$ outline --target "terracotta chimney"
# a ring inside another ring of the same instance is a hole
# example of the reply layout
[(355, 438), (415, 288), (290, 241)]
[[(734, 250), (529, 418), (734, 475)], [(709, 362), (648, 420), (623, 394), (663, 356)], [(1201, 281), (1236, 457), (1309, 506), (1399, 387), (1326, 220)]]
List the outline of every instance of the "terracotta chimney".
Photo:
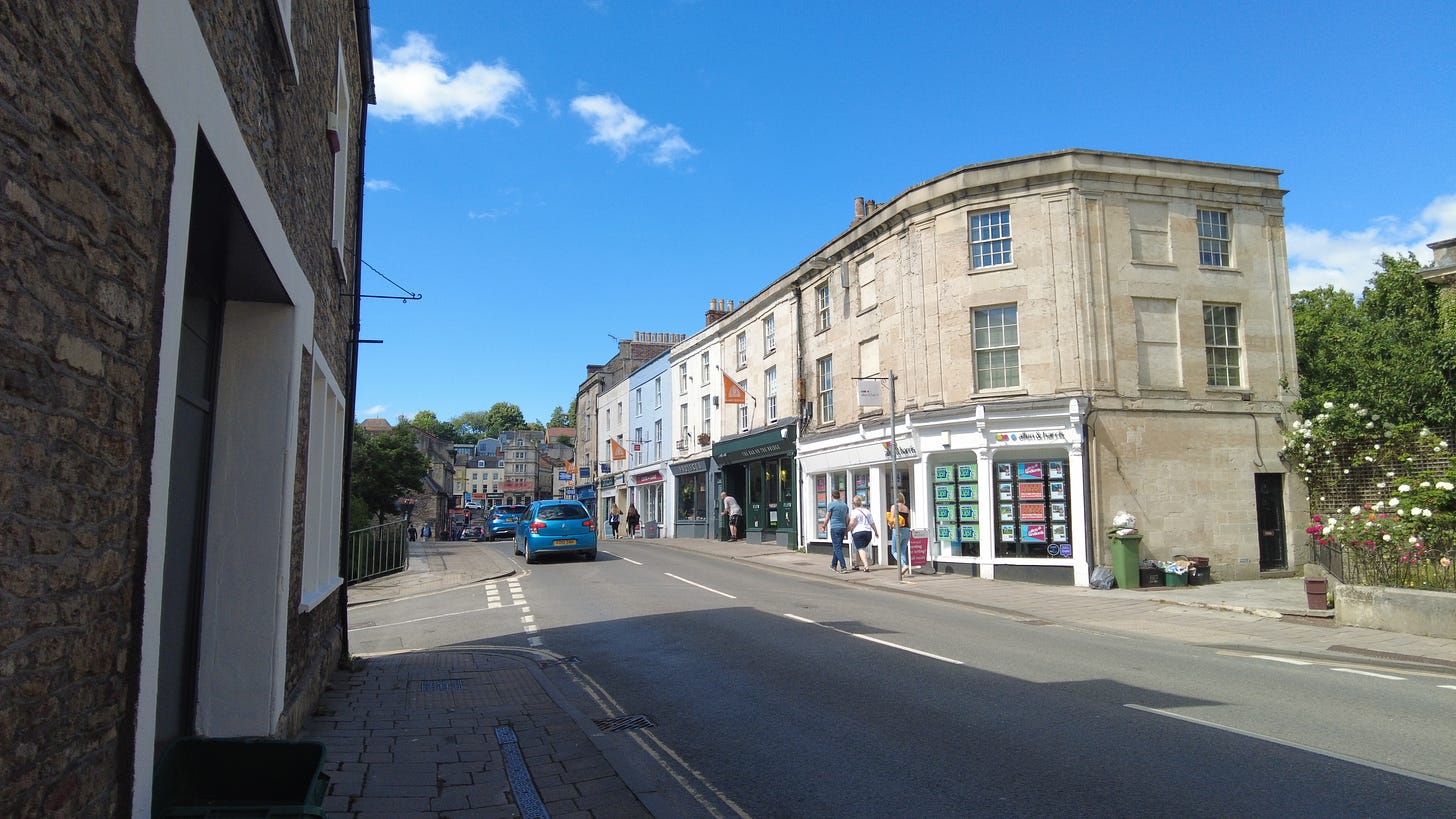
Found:
[(864, 218), (866, 214), (865, 209), (865, 201), (864, 197), (856, 197), (854, 203), (854, 217), (852, 224), (856, 223)]

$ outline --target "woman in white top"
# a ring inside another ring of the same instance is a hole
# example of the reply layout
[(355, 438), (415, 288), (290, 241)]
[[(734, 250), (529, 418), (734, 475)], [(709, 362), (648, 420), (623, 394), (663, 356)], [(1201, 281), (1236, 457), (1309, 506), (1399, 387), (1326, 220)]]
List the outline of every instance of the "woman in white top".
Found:
[(849, 523), (853, 546), (858, 557), (858, 564), (854, 568), (865, 572), (869, 572), (869, 548), (872, 538), (878, 538), (878, 529), (867, 507), (864, 495), (854, 495)]

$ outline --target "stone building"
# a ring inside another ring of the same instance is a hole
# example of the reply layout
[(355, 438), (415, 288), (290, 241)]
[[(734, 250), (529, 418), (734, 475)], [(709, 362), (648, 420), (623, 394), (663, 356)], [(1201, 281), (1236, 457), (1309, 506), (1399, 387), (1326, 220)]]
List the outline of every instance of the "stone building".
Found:
[(350, 0), (147, 1), (77, 4), (17, 0), (0, 6), (0, 326), (0, 507), (0, 815), (149, 815), (159, 747), (178, 736), (289, 736), (300, 726), (346, 645), (340, 559), (354, 376), (363, 131), (372, 84), (368, 11)]
[[(1288, 569), (1289, 519), (1304, 519), (1303, 493), (1278, 458), (1284, 414), (1297, 380), (1278, 170), (1082, 150), (1068, 150), (967, 166), (914, 186), (882, 204), (858, 200), (850, 227), (743, 303), (715, 301), (704, 329), (675, 345), (670, 354), (674, 497), (669, 515), (673, 535), (720, 537), (717, 491), (728, 491), (743, 505), (748, 539), (815, 551), (829, 549), (821, 518), (832, 490), (863, 497), (881, 521), (895, 491), (905, 492), (928, 558), (944, 569), (997, 578), (1086, 585), (1092, 566), (1111, 562), (1104, 533), (1119, 510), (1136, 515), (1146, 557), (1207, 556), (1216, 578), (1243, 579)], [(610, 386), (591, 367), (577, 397), (581, 408)], [(605, 446), (606, 434), (582, 435), (583, 446)], [(877, 563), (892, 559), (882, 541), (873, 552)]]
[(606, 507), (599, 508), (597, 497), (599, 480), (611, 467), (611, 454), (598, 426), (599, 399), (601, 394), (623, 381), (640, 366), (683, 340), (684, 334), (636, 331), (632, 338), (618, 340), (618, 352), (604, 365), (587, 365), (585, 378), (579, 387), (576, 399), (576, 416), (577, 422), (575, 456), (578, 498), (602, 521)]

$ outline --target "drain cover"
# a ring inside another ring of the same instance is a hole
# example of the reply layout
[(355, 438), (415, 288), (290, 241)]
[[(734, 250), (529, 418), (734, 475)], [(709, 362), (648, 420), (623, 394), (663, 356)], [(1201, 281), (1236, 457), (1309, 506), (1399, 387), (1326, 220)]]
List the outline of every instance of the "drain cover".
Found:
[(616, 732), (655, 727), (651, 719), (644, 715), (630, 715), (615, 718), (594, 720), (595, 724), (602, 730), (606, 732)]
[(461, 679), (443, 679), (439, 680), (428, 680), (420, 681), (419, 686), (421, 692), (439, 692), (459, 690), (463, 689), (465, 680)]

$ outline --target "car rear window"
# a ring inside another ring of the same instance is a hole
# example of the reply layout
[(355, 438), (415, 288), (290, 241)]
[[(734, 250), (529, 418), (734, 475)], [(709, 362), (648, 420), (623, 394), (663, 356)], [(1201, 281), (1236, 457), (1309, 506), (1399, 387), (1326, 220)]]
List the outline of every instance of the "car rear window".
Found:
[(526, 506), (501, 506), (503, 507), (496, 507), (495, 514), (505, 515), (506, 514), (513, 514), (517, 515), (521, 514), (526, 510)]
[(537, 517), (542, 520), (564, 520), (583, 519), (588, 516), (584, 506), (574, 505), (555, 505), (542, 507), (538, 510)]

